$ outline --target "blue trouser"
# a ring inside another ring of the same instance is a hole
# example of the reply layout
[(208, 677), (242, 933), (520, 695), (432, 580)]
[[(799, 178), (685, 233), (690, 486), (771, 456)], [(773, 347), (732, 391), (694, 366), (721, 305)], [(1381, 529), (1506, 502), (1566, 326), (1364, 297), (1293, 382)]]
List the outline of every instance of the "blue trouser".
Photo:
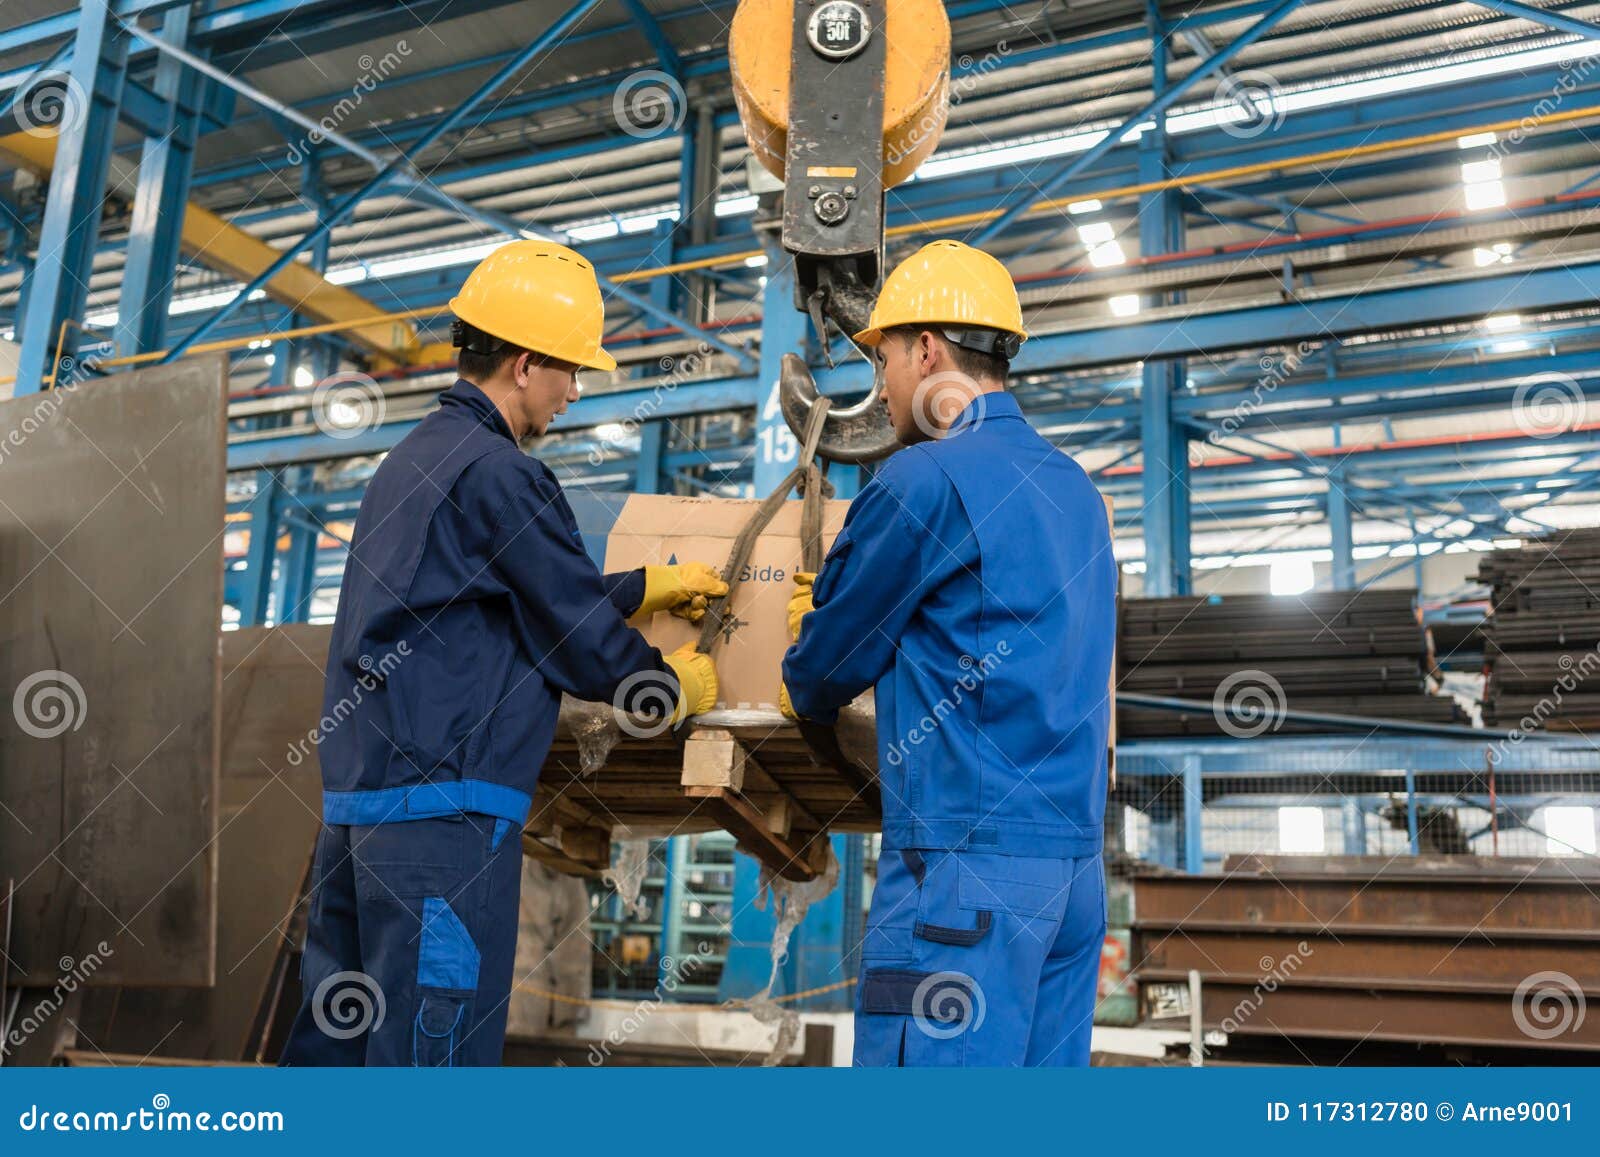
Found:
[(500, 1064), (512, 981), (519, 911), (521, 845), (513, 823), (489, 817), (457, 814), (446, 817), (366, 826), (323, 825), (317, 848), (302, 974), (304, 1001), (290, 1032), (281, 1062), (286, 1065), (493, 1065)]
[(864, 939), (855, 1024), (854, 1064), (865, 1066), (1087, 1066), (1106, 916), (1105, 885), (1100, 855), (1071, 859), (1021, 857), (969, 852), (883, 852)]

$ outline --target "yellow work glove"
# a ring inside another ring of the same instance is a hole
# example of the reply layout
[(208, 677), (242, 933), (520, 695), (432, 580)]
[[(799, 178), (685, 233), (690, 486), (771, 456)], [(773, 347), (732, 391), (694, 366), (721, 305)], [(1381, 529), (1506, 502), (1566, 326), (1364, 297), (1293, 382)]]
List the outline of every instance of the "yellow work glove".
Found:
[(717, 570), (702, 562), (689, 562), (677, 565), (645, 567), (645, 594), (633, 618), (644, 618), (662, 610), (693, 622), (699, 622), (704, 616), (709, 598), (726, 596), (728, 587)]
[(697, 715), (711, 710), (716, 704), (719, 690), (716, 669), (710, 656), (696, 650), (694, 643), (688, 643), (663, 657), (676, 676), (680, 689), (679, 702), (670, 722), (675, 725), (691, 715)]
[(799, 718), (793, 707), (786, 684), (780, 683), (779, 706), (781, 714), (788, 719), (798, 721)]
[(798, 641), (803, 618), (814, 609), (812, 589), (817, 572), (795, 572), (794, 581), (797, 588), (787, 604), (787, 620), (791, 641)]

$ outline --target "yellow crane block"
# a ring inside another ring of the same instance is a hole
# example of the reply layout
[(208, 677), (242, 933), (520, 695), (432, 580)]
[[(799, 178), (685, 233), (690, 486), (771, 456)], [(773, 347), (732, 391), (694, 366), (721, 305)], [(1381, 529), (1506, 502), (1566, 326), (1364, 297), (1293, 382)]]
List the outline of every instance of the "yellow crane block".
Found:
[[(908, 178), (939, 143), (948, 113), (951, 36), (948, 16), (941, 0), (886, 0), (882, 27), (872, 34), (887, 37), (883, 115), (884, 187), (891, 188)], [(793, 0), (740, 0), (731, 25), (728, 51), (733, 93), (749, 147), (762, 165), (780, 180), (784, 175), (789, 109), (794, 12)]]

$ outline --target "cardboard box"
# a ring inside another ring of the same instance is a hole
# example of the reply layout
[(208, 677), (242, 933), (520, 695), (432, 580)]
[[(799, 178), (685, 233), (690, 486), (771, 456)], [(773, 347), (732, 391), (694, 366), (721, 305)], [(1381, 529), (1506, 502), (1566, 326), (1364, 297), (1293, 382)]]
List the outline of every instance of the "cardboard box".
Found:
[[(732, 631), (714, 651), (720, 683), (719, 707), (776, 709), (782, 658), (789, 645), (786, 622), (787, 602), (793, 592), (793, 574), (801, 565), (800, 519), (802, 503), (796, 498), (785, 504), (756, 543), (744, 580), (735, 595)], [(612, 572), (643, 566), (702, 561), (720, 569), (731, 555), (735, 539), (759, 506), (759, 501), (706, 497), (630, 495), (617, 513), (605, 540), (604, 570)], [(648, 640), (666, 652), (697, 639), (699, 628), (663, 612), (640, 628)], [(825, 504), (822, 537), (824, 554), (841, 527), (850, 503), (836, 499)], [(1114, 750), (1116, 665), (1114, 655), (1110, 680), (1111, 718), (1110, 743)], [(1108, 522), (1112, 517), (1112, 499), (1104, 497)], [(1107, 628), (1115, 631), (1115, 616)]]
[[(730, 630), (713, 651), (720, 684), (719, 708), (777, 709), (782, 657), (790, 644), (786, 616), (787, 603), (794, 592), (793, 575), (801, 566), (801, 500), (787, 501), (757, 541), (734, 598)], [(736, 538), (760, 505), (760, 501), (705, 497), (634, 495), (628, 497), (606, 539), (604, 570), (612, 573), (641, 566), (703, 561), (720, 570), (731, 556)], [(698, 638), (699, 626), (662, 612), (640, 628), (649, 641), (666, 653)], [(849, 502), (835, 499), (825, 504), (822, 533), (824, 554), (842, 526)]]

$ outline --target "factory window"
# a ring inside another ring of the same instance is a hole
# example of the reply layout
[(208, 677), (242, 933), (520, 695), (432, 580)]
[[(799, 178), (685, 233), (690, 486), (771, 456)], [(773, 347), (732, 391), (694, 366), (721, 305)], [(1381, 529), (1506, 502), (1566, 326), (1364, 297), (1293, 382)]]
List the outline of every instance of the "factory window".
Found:
[(1280, 851), (1287, 854), (1319, 854), (1325, 852), (1325, 837), (1323, 809), (1316, 807), (1302, 807), (1286, 806), (1278, 809)]
[(1551, 806), (1544, 809), (1543, 826), (1546, 836), (1548, 855), (1561, 855), (1596, 854), (1595, 808), (1588, 806)]
[(1269, 574), (1270, 591), (1274, 595), (1296, 595), (1311, 590), (1315, 583), (1313, 563), (1309, 556), (1299, 555), (1275, 559), (1270, 563)]
[(1146, 819), (1138, 810), (1125, 804), (1123, 810), (1124, 831), (1123, 836), (1123, 849), (1127, 855), (1139, 859), (1144, 853), (1145, 843), (1140, 823)]

